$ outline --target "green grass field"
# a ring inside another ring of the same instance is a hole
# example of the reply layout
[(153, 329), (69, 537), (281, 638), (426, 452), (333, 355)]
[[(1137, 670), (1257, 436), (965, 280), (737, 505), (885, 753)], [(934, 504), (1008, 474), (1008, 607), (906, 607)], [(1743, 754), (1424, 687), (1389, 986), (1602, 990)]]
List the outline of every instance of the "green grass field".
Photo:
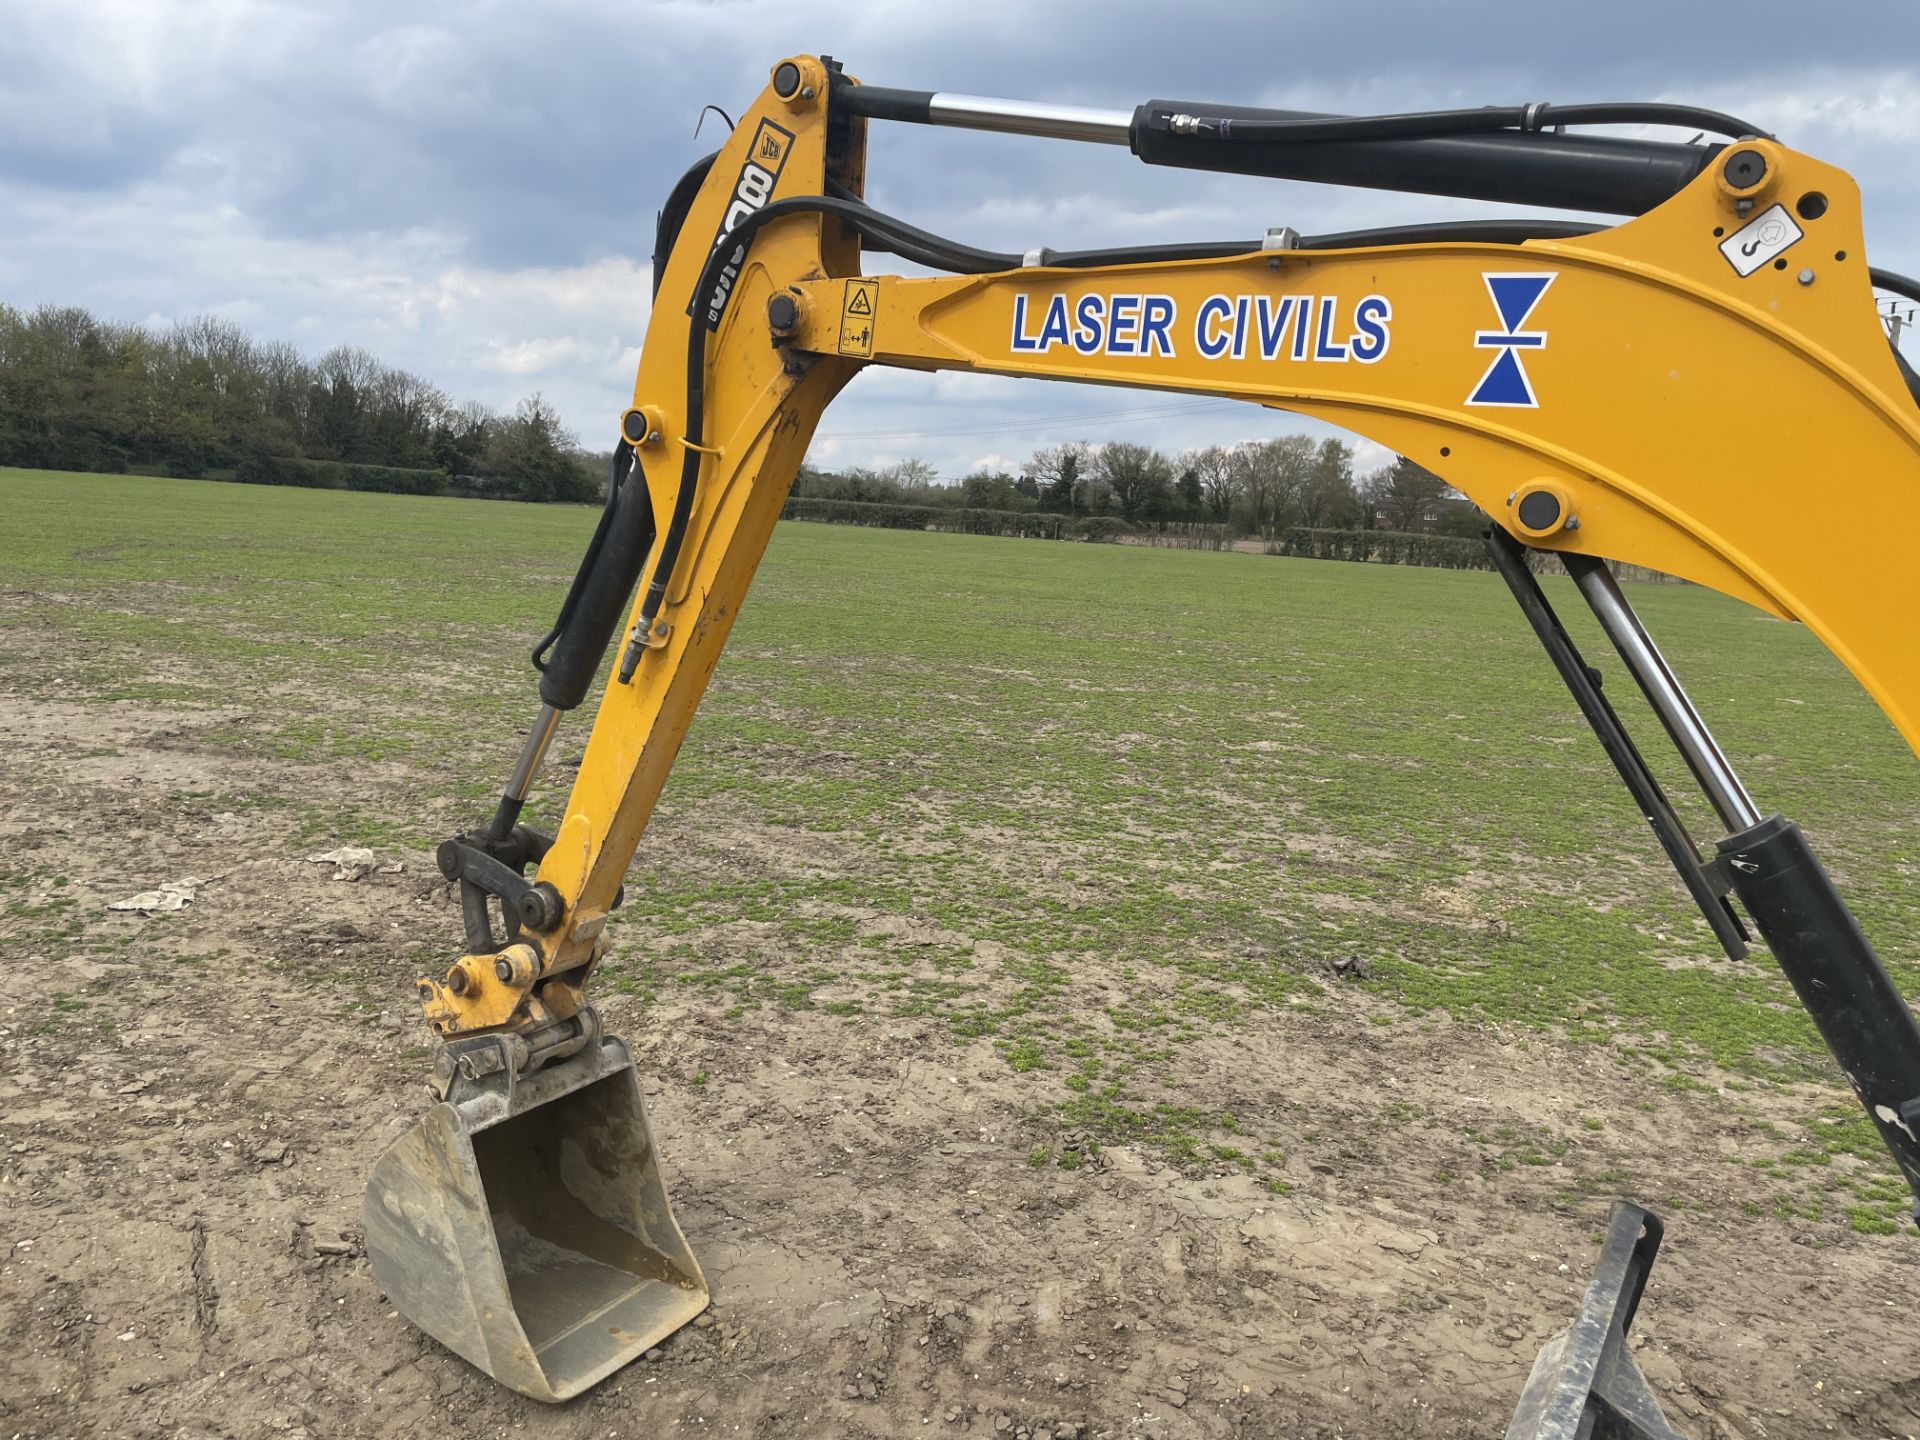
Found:
[[(816, 1009), (824, 1025), (876, 1014), (921, 1016), (1054, 1082), (1061, 1121), (1086, 1135), (1263, 1169), (1279, 1142), (1168, 1081), (1184, 1045), (1320, 999), (1332, 963), (1359, 956), (1375, 1024), (1421, 1026), (1439, 1012), (1605, 1053), (1656, 1085), (1739, 1089), (1831, 1077), (1824, 1050), (1767, 958), (1725, 966), (1496, 576), (1257, 557), (786, 525), (780, 527), (630, 881), (606, 982), (640, 1001), (670, 993), (707, 995), (721, 1014), (770, 1005)], [(482, 814), (537, 703), (524, 651), (549, 622), (595, 517), (585, 510), (0, 470), (8, 537), (0, 567), (0, 679), (16, 696), (230, 711), (215, 736), (233, 755), (364, 766), (365, 782), (249, 803), (283, 806), (290, 853), (324, 838), (421, 849)], [(1802, 820), (1904, 987), (1917, 990), (1914, 826), (1920, 765), (1847, 674), (1805, 633), (1702, 589), (1649, 584), (1631, 594), (1762, 805)], [(1837, 1103), (1812, 1151), (1753, 1145), (1752, 1162), (1779, 1174), (1781, 1200), (1878, 1230), (1905, 1208), (1881, 1167), (1828, 1175), (1833, 1154), (1878, 1154), (1866, 1122)], [(1563, 580), (1547, 586), (1649, 754), (1666, 760), (1664, 741)], [(1481, 1139), (1488, 1164), (1528, 1163), (1554, 1136)], [(1663, 769), (1698, 835), (1714, 829), (1674, 764)], [(561, 794), (537, 791), (537, 819), (555, 819)], [(1040, 1149), (1035, 1162), (1075, 1164), (1080, 1151)], [(555, 753), (578, 755), (584, 715)], [(1093, 991), (1080, 978), (1096, 963), (1112, 980)]]

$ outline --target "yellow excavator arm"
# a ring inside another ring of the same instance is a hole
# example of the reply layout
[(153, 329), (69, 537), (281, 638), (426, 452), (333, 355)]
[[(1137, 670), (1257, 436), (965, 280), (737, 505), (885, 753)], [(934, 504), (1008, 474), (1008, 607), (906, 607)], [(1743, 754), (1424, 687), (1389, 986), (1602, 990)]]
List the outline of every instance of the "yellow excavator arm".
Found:
[[(1638, 107), (1541, 107), (1353, 120), (1151, 102), (1129, 115), (863, 87), (820, 58), (785, 60), (720, 152), (688, 173), (662, 216), (655, 299), (605, 513), (556, 629), (543, 644), (542, 711), (492, 823), (442, 846), (441, 867), (463, 890), (469, 953), (419, 984), (425, 1014), (442, 1039), (436, 1113), (383, 1160), (367, 1193), (369, 1248), (383, 1284), (403, 1310), (476, 1364), (528, 1393), (556, 1399), (591, 1384), (699, 1310), (705, 1287), (667, 1208), (624, 1050), (603, 1036), (584, 997), (623, 879), (825, 407), (863, 365), (1031, 376), (1237, 399), (1320, 418), (1419, 461), (1491, 515), (1499, 568), (1724, 945), (1744, 945), (1737, 896), (1793, 981), (1919, 1194), (1920, 1032), (1795, 828), (1756, 809), (1611, 579), (1606, 560), (1666, 570), (1806, 625), (1844, 662), (1913, 746), (1920, 747), (1920, 641), (1909, 624), (1908, 536), (1920, 532), (1920, 408), (1876, 314), (1855, 183), (1844, 173), (1721, 116), (1724, 146), (1571, 138), (1556, 125), (1641, 118)], [(1251, 241), (1100, 253), (997, 255), (932, 236), (863, 204), (865, 128), (875, 118), (1127, 143), (1147, 161), (1629, 213), (1615, 226), (1495, 220), (1316, 238), (1278, 229)], [(1729, 831), (1708, 856), (1687, 836), (1526, 572), (1521, 547), (1561, 553)], [(565, 815), (550, 837), (519, 823), (520, 809), (561, 713), (581, 703), (611, 642), (616, 655)], [(918, 278), (864, 272), (871, 255), (889, 253), (950, 274)], [(512, 1146), (554, 1177), (507, 1184)], [(542, 1260), (554, 1247), (579, 1255), (543, 1280)], [(426, 1273), (450, 1265), (467, 1277), (457, 1293)], [(624, 1186), (639, 1196), (629, 1215), (605, 1195)]]

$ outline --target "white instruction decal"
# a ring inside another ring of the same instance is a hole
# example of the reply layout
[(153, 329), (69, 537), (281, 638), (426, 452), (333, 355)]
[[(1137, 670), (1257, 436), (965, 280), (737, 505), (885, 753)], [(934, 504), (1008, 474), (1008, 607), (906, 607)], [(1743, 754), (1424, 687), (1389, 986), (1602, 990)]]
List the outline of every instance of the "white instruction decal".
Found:
[(1804, 233), (1782, 205), (1776, 203), (1721, 242), (1719, 248), (1740, 277), (1749, 276), (1801, 239)]

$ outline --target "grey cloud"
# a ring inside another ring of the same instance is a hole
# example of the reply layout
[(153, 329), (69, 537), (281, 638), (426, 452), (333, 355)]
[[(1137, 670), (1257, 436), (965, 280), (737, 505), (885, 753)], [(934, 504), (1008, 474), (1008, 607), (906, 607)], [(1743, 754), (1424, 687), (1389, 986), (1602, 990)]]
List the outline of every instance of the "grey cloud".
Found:
[[(547, 285), (515, 286), (512, 278), (647, 256), (654, 209), (676, 176), (717, 138), (691, 134), (703, 103), (739, 109), (784, 53), (828, 51), (871, 82), (1127, 107), (1156, 94), (1352, 110), (1537, 99), (1694, 98), (1746, 114), (1862, 178), (1875, 262), (1920, 270), (1920, 138), (1900, 116), (1920, 113), (1920, 85), (1903, 59), (1920, 39), (1920, 11), (1909, 5), (1830, 0), (1816, 14), (1781, 0), (1714, 6), (1624, 0), (1587, 8), (1503, 2), (1179, 7), (1139, 0), (1072, 6), (978, 0), (965, 4), (638, 4), (615, 0), (532, 6), (370, 3), (188, 5), (156, 2), (129, 10), (28, 3), (0, 39), (0, 203), (41, 227), (0, 248), (0, 281), (10, 302), (79, 301), (131, 320), (217, 309), (308, 345), (358, 339), (456, 391), (502, 402), (537, 386), (557, 397), (576, 428), (599, 435), (624, 399), (620, 354), (639, 342), (645, 295), (552, 298)], [(1470, 204), (1142, 168), (1122, 150), (876, 125), (868, 170), (874, 203), (934, 229), (998, 249), (1253, 236), (1272, 223), (1322, 230), (1478, 213)], [(1158, 396), (996, 382), (980, 390), (861, 383), (828, 418), (858, 459), (913, 445), (952, 467), (994, 448), (947, 432), (999, 416), (1013, 454), (1072, 433), (1022, 434), (1039, 417), (1140, 409)], [(1126, 430), (1164, 445), (1268, 431), (1285, 417), (1202, 411)]]
[[(1814, 66), (1858, 67), (1920, 35), (1902, 8), (1840, 2), (1805, 36), (1766, 22), (1785, 5), (1746, 6), (1747, 46), (1705, 7), (1621, 3), (1584, 13), (1558, 6), (1376, 5), (1191, 8), (1129, 2), (1088, 8), (997, 5), (880, 7), (853, 24), (842, 6), (430, 7), (396, 16), (387, 4), (257, 9), (211, 58), (158, 25), (161, 74), (122, 96), (54, 18), (31, 30), (48, 50), (39, 74), (14, 89), (17, 109), (68, 118), (59, 125), (15, 135), (0, 172), (36, 184), (97, 185), (155, 176), (196, 150), (229, 160), (217, 183), (277, 230), (304, 236), (451, 223), (469, 238), (477, 260), (551, 263), (630, 246), (634, 223), (698, 149), (689, 132), (703, 102), (736, 107), (763, 83), (766, 65), (793, 48), (835, 49), (859, 72), (887, 84), (1067, 98), (1123, 107), (1154, 93), (1331, 104), (1344, 97), (1393, 106), (1685, 90)], [(906, 171), (903, 199), (938, 203), (938, 182), (1043, 187), (1084, 169), (1106, 171), (1125, 187), (1181, 195), (1206, 184), (1187, 177), (1115, 173), (1122, 167), (1044, 147), (970, 140), (971, 150), (921, 137), (883, 136), (876, 150), (928, 154), (933, 162)], [(1750, 107), (1764, 122), (1765, 86)], [(1792, 46), (1762, 42), (1792, 32)]]

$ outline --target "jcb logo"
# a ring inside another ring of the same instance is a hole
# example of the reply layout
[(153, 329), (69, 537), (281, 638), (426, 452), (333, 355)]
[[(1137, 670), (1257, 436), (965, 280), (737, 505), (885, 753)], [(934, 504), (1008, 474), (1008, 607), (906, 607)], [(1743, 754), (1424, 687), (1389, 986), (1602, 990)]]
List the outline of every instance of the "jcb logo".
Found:
[[(704, 308), (704, 322), (710, 330), (718, 325), (747, 254), (748, 241), (730, 242), (729, 236), (746, 218), (764, 208), (771, 198), (794, 141), (794, 135), (768, 120), (762, 120), (748, 152), (751, 157), (742, 166), (734, 187), (733, 196), (716, 235), (714, 249), (733, 244), (732, 254), (728, 255)], [(692, 317), (697, 299), (689, 304), (688, 313)]]

